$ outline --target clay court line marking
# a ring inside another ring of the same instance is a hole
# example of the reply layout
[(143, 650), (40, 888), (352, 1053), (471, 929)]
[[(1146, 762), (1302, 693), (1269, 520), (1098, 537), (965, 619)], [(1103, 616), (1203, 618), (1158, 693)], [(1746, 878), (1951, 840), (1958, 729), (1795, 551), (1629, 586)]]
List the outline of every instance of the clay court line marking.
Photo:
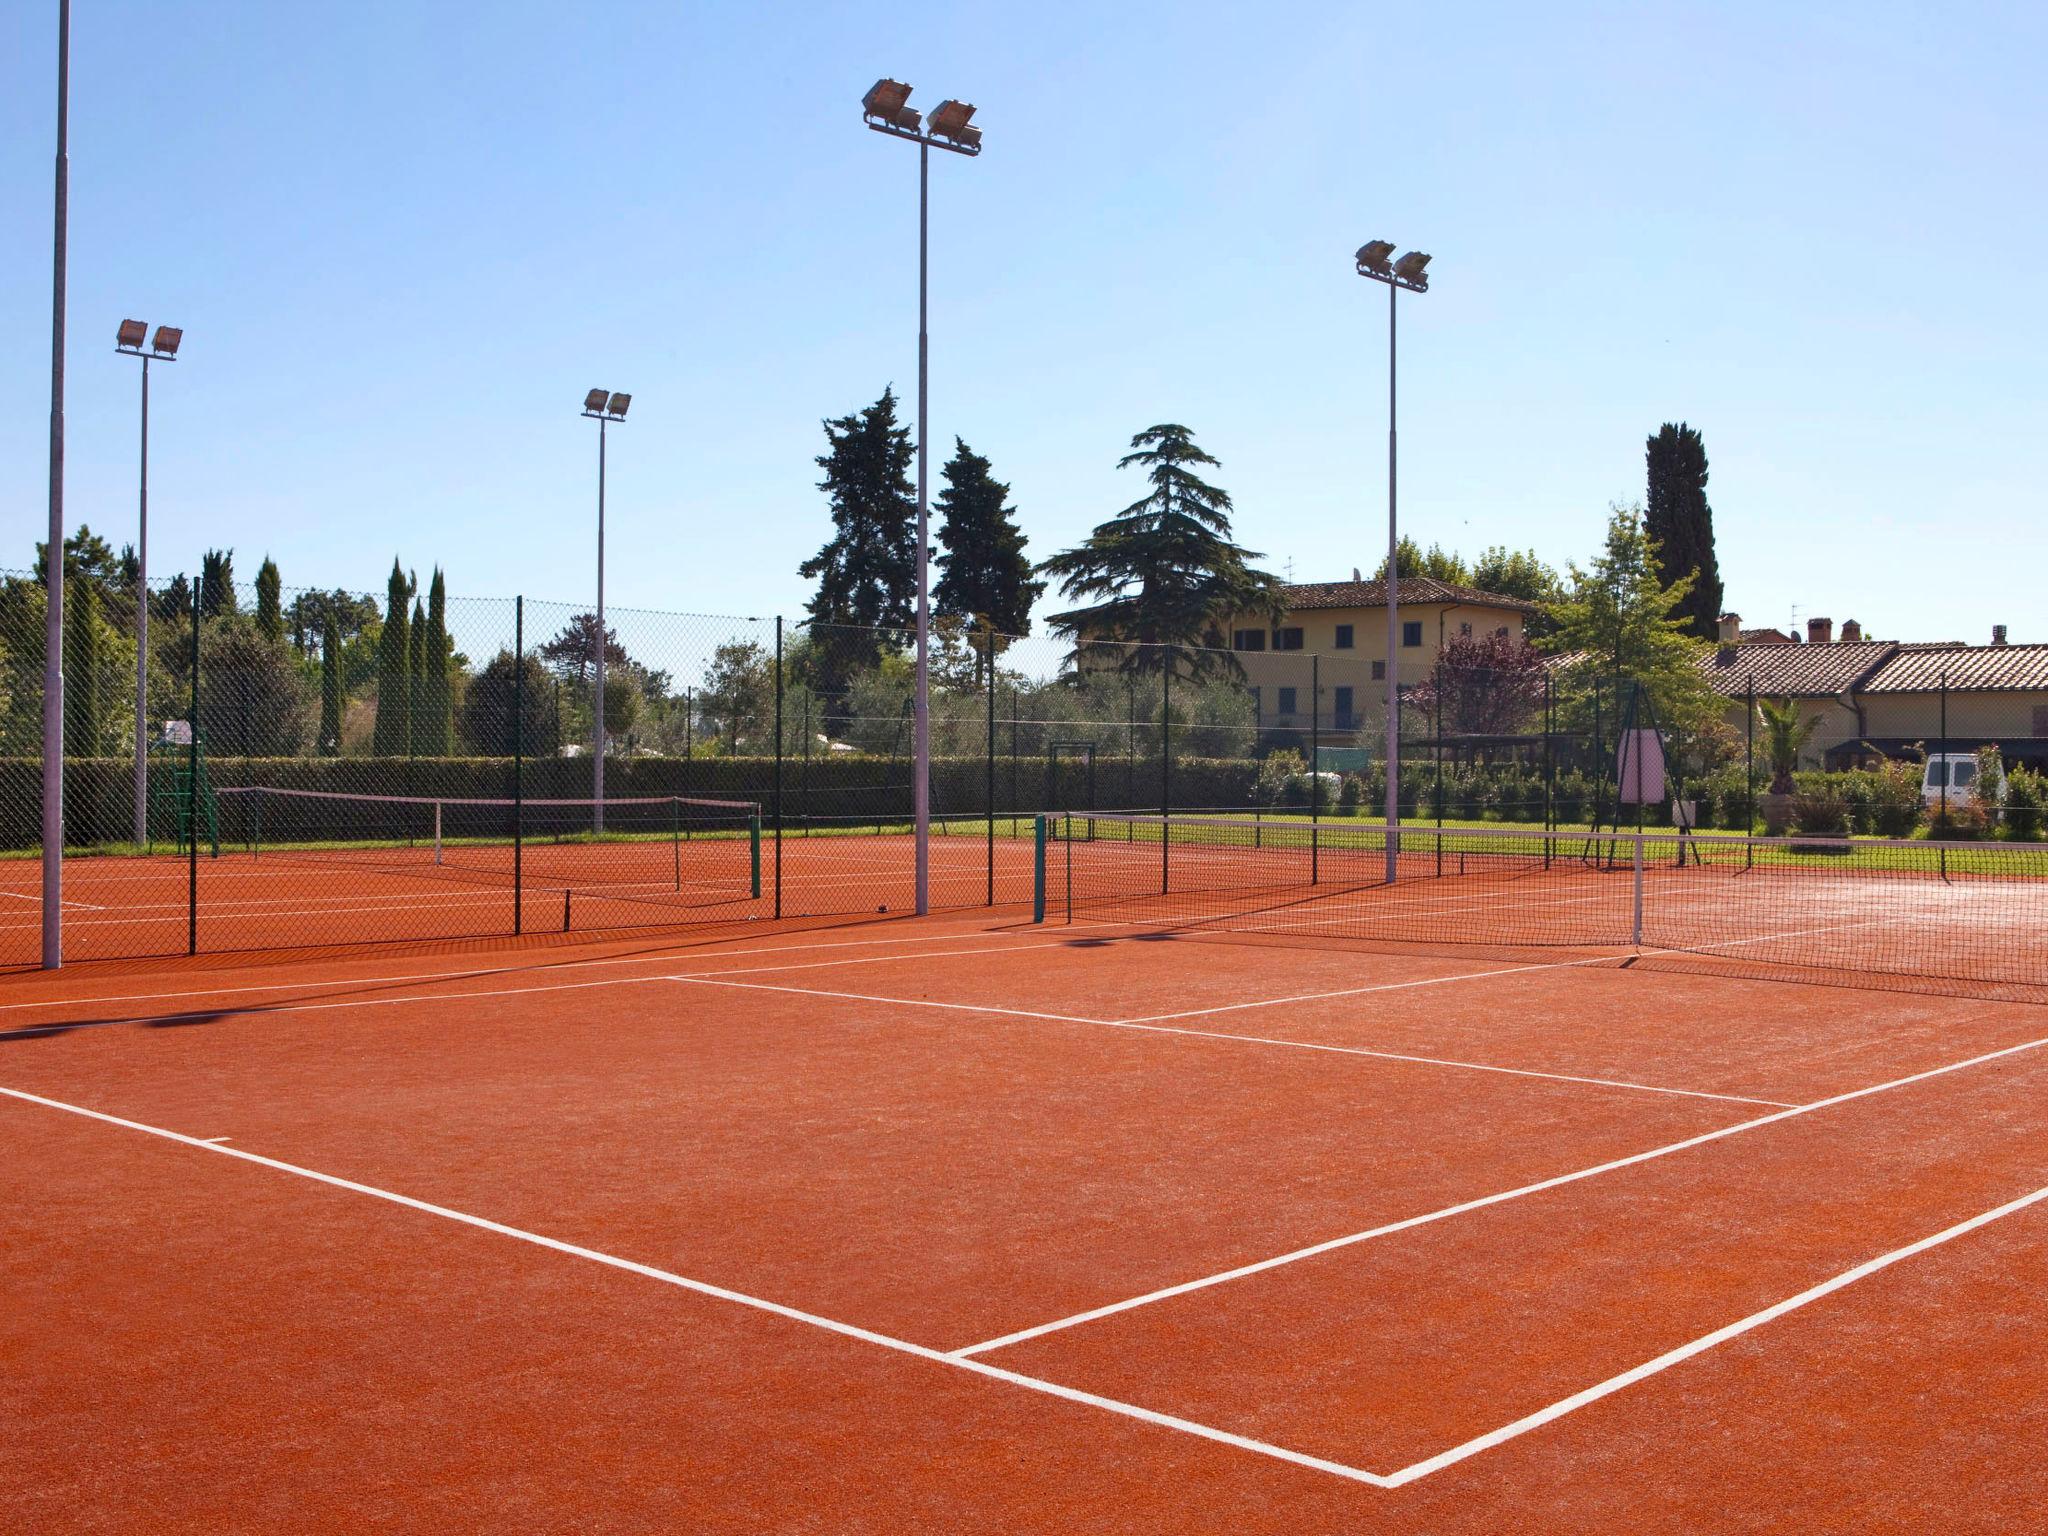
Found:
[(2048, 1036), (1960, 1061), (1730, 1125), (1590, 1167), (1477, 1198), (1312, 1245), (970, 1345), (952, 1352), (955, 1357), (964, 1358), (1018, 1343), (1370, 1241), (1661, 1158), (1745, 1132), (2017, 1054), (2048, 1046)]
[[(1175, 1027), (1142, 1020), (1110, 1020), (933, 1000), (909, 999), (725, 980), (722, 973), (698, 976), (676, 975), (666, 979), (880, 1004), (945, 1009), (1090, 1025), (1099, 1027), (1357, 1056), (1377, 1059), (1660, 1094), (1746, 1104), (1788, 1107), (1785, 1102), (1701, 1091), (1399, 1053), (1338, 1044)], [(1461, 980), (1502, 973), (1482, 972), (1436, 980)], [(1426, 983), (1405, 982), (1358, 990), (1380, 990)]]
[(12, 1088), (0, 1087), (0, 1095), (226, 1156), (595, 1263), (934, 1363), (947, 1366), (1058, 1398), (1375, 1487), (1390, 1486), (1385, 1476), (982, 1362), (956, 1358), (943, 1351), (492, 1220), (327, 1173)]
[[(119, 1002), (174, 1001), (196, 997), (211, 998), (336, 986), (368, 986), (479, 978), (525, 972), (554, 972), (603, 966), (673, 964), (693, 958), (716, 958), (868, 947), (885, 944), (925, 944), (983, 937), (1012, 941), (1037, 935), (1000, 929), (971, 929), (961, 932), (868, 938), (793, 945), (767, 945), (743, 949), (700, 951), (672, 948), (661, 954), (604, 957), (526, 965), (465, 968), (461, 970), (336, 978), (325, 981), (288, 981), (250, 986), (202, 988), (135, 994), (111, 994), (87, 998), (0, 1003), (0, 1011), (91, 1005)], [(900, 957), (915, 960), (923, 951)]]
[(1146, 1016), (1139, 1016), (1114, 1022), (1128, 1025), (1151, 1024), (1165, 1021), (1396, 990), (1448, 984), (1493, 977), (1586, 966), (1613, 966), (1627, 956), (1625, 952), (1561, 961), (1543, 962), (1435, 977), (1417, 978), (1323, 992), (1241, 1002)]
[(1479, 1453), (1498, 1446), (1807, 1305), (1877, 1272), (2048, 1199), (2047, 1186), (1920, 1240), (1860, 1264), (1806, 1290), (1493, 1431), (1398, 1470), (1384, 1479), (1383, 1486), (1400, 1487)]
[[(70, 910), (101, 911), (106, 910), (104, 906), (67, 897), (62, 899), (60, 904), (62, 908)], [(0, 890), (0, 896), (10, 897), (24, 902), (40, 904), (41, 898), (38, 894), (20, 892), (9, 890)], [(23, 913), (24, 918), (33, 914)]]

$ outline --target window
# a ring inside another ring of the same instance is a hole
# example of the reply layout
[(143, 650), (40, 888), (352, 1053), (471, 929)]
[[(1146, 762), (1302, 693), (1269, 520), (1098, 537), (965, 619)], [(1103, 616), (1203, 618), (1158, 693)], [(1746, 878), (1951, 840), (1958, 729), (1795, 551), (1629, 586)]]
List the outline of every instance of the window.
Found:
[(1459, 628), (1460, 637), (1467, 638), (1472, 636), (1473, 632), (1472, 625), (1468, 622), (1461, 622)]
[(1258, 629), (1238, 629), (1233, 631), (1232, 642), (1232, 649), (1236, 651), (1251, 652), (1265, 651), (1266, 645), (1265, 631)]
[(1386, 677), (1386, 663), (1382, 660), (1376, 660), (1371, 663), (1371, 676), (1374, 681), (1384, 681)]
[(1353, 689), (1349, 686), (1337, 686), (1334, 691), (1335, 727), (1340, 730), (1351, 729), (1355, 723), (1353, 716)]
[(1301, 627), (1276, 628), (1273, 632), (1273, 649), (1277, 651), (1299, 651), (1303, 649), (1304, 632)]
[(1277, 706), (1278, 714), (1284, 717), (1293, 715), (1296, 711), (1297, 689), (1291, 686), (1282, 686), (1277, 689)]
[(1402, 621), (1402, 647), (1407, 648), (1419, 648), (1423, 643), (1423, 624), (1419, 621)]
[(1495, 632), (1495, 637), (1501, 639), (1507, 639), (1510, 635), (1509, 626), (1503, 625), (1497, 628)]
[(2032, 734), (2037, 737), (2048, 736), (2048, 706), (2037, 705), (2032, 708)]
[(1354, 649), (1354, 626), (1349, 624), (1340, 624), (1335, 626), (1335, 635), (1334, 648), (1346, 650)]

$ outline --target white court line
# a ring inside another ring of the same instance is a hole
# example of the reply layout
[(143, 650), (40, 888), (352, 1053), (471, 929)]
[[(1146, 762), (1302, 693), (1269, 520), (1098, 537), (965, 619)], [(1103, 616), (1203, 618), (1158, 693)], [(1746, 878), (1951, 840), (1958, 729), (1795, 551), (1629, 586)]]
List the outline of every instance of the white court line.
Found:
[(1171, 1020), (1353, 996), (1378, 992), (1418, 988), (1493, 977), (1588, 966), (1617, 966), (1626, 954), (1607, 954), (1562, 961), (1541, 962), (1445, 976), (1420, 978), (1305, 994), (1233, 1003), (1114, 1021), (1126, 1025), (1148, 1024)]
[[(886, 944), (926, 944), (982, 937), (1009, 940), (1037, 937), (1034, 931), (994, 928), (932, 934), (896, 935), (789, 945), (766, 945), (730, 950), (704, 950), (685, 944), (668, 946), (659, 954), (597, 957), (583, 960), (543, 960), (528, 964), (336, 978), (324, 981), (289, 981), (230, 988), (200, 988), (130, 994), (109, 994), (89, 998), (0, 1003), (0, 1012), (71, 1005), (84, 1006), (110, 1002), (173, 1001), (196, 997), (219, 997), (343, 985), (362, 986), (475, 978), (525, 972), (553, 972), (606, 966), (672, 964), (695, 958), (718, 958), (845, 948), (863, 948)], [(919, 951), (901, 958), (917, 959)]]
[[(95, 911), (106, 910), (104, 906), (67, 897), (62, 899), (60, 904), (63, 909)], [(0, 889), (0, 896), (9, 897), (29, 903), (40, 905), (41, 899), (39, 894)], [(24, 918), (32, 914), (23, 913)]]
[(1957, 1062), (1733, 1124), (1601, 1164), (1466, 1201), (1315, 1244), (1092, 1309), (958, 1349), (951, 1353), (962, 1358), (1004, 1347), (1168, 1299), (1254, 1275), (1314, 1257), (1661, 1158), (1759, 1128), (2048, 1045), (2048, 1036)]
[[(1143, 1020), (1101, 1019), (935, 1000), (912, 999), (724, 980), (731, 972), (700, 975), (674, 975), (667, 980), (889, 1005), (943, 1009), (1089, 1025), (1099, 1027), (1366, 1057), (1400, 1062), (1719, 1101), (1788, 1107), (1781, 1101), (1470, 1062), (1337, 1044), (1174, 1027)], [(1431, 979), (1435, 981), (1475, 980), (1510, 972), (1492, 971)], [(1354, 991), (1388, 990), (1430, 982), (1399, 982)], [(809, 967), (766, 967), (771, 971)]]
[(363, 1183), (12, 1088), (0, 1087), (0, 1095), (226, 1156), (592, 1262), (937, 1364), (962, 1370), (1047, 1395), (1376, 1487), (1389, 1486), (1387, 1477), (1138, 1406), (980, 1362), (955, 1358), (942, 1351), (717, 1285)]
[(1384, 1486), (1402, 1486), (1520, 1436), (1822, 1298), (1882, 1270), (2048, 1199), (2047, 1186), (1903, 1247), (1860, 1264), (1806, 1290), (1493, 1431), (1401, 1469), (1385, 1478)]

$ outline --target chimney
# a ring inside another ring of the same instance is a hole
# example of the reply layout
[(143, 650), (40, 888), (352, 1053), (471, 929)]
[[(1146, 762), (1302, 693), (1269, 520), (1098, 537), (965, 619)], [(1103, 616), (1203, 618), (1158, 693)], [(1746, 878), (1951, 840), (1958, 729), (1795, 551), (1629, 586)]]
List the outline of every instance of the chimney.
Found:
[(1733, 613), (1724, 613), (1718, 619), (1718, 634), (1719, 644), (1724, 647), (1732, 647), (1740, 643), (1740, 615)]
[(2001, 647), (2008, 644), (2008, 630), (2006, 624), (1994, 624), (1992, 628), (1992, 645)]
[(1824, 617), (1813, 617), (1807, 621), (1808, 642), (1814, 644), (1823, 644), (1830, 643), (1832, 636), (1832, 619)]
[(1859, 622), (1853, 619), (1844, 620), (1841, 635), (1842, 643), (1856, 643), (1861, 642), (1863, 638), (1862, 629)]

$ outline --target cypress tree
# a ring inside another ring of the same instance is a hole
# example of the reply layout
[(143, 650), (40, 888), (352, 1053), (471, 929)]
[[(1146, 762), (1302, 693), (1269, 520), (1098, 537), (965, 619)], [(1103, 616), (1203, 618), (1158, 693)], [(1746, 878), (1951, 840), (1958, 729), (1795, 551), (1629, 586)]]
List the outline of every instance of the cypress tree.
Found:
[(956, 453), (941, 472), (944, 485), (937, 500), (941, 519), (937, 537), (943, 552), (936, 558), (941, 573), (932, 594), (935, 612), (985, 620), (998, 635), (1028, 635), (1031, 607), (1047, 584), (1032, 579), (1032, 565), (1024, 553), (1026, 540), (1015, 521), (1015, 510), (1007, 505), (1009, 486), (992, 478), (990, 460), (974, 452), (956, 436)]
[(410, 722), (409, 752), (415, 757), (431, 755), (427, 742), (426, 722), (429, 711), (427, 644), (428, 627), (423, 607), (415, 598), (409, 636)]
[(1707, 499), (1708, 463), (1701, 434), (1685, 423), (1666, 423), (1646, 441), (1647, 489), (1643, 528), (1658, 552), (1658, 562), (1670, 587), (1690, 576), (1693, 582), (1676, 609), (1691, 633), (1703, 639), (1714, 639), (1723, 601), (1723, 586), (1718, 572), (1711, 509)]
[(76, 577), (68, 582), (69, 596), (65, 614), (64, 651), (65, 686), (63, 748), (67, 757), (89, 757), (98, 755), (101, 743), (102, 713), (101, 684), (102, 680), (101, 623), (97, 583)]
[[(1058, 578), (1068, 596), (1096, 601), (1051, 617), (1053, 632), (1074, 640), (1076, 660), (1114, 666), (1124, 673), (1159, 671), (1169, 666), (1183, 677), (1241, 673), (1221, 630), (1232, 617), (1250, 614), (1277, 621), (1282, 607), (1277, 578), (1249, 564), (1262, 556), (1232, 543), (1229, 493), (1200, 480), (1193, 468), (1217, 464), (1180, 424), (1160, 424), (1138, 433), (1117, 467), (1144, 466), (1153, 492), (1095, 528), (1084, 542), (1043, 562), (1037, 570)], [(1137, 642), (1137, 648), (1095, 642)]]
[(240, 612), (232, 564), (233, 550), (207, 550), (203, 555), (200, 582), (200, 605), (203, 618), (212, 618)]
[(318, 738), (318, 751), (325, 756), (339, 756), (342, 730), (343, 694), (340, 661), (340, 636), (332, 609), (325, 616), (322, 637), (321, 709)]
[(274, 560), (266, 555), (255, 580), (257, 606), (256, 611), (257, 628), (264, 638), (275, 644), (282, 645), (285, 637), (285, 627), (281, 599), (281, 582), (280, 573)]
[(446, 596), (444, 575), (437, 566), (432, 575), (427, 610), (427, 638), (424, 645), (425, 665), (424, 675), (425, 703), (422, 724), (424, 731), (423, 755), (444, 757), (453, 751), (453, 700), (449, 677), (449, 646), (446, 615)]
[(402, 569), (395, 557), (387, 589), (387, 606), (378, 655), (378, 703), (373, 738), (373, 751), (380, 756), (404, 756), (410, 746), (410, 654), (407, 613), (410, 591)]

